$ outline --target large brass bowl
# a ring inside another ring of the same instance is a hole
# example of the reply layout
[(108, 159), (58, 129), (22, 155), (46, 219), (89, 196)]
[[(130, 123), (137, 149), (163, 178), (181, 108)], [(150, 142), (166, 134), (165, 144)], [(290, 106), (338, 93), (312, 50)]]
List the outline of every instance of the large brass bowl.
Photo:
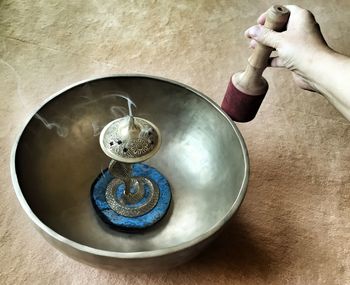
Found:
[[(214, 238), (216, 234), (231, 217), (242, 202), (247, 186), (249, 165), (246, 147), (237, 127), (217, 105), (205, 96), (189, 87), (166, 79), (137, 75), (121, 75), (94, 79), (76, 84), (54, 95), (31, 118), (20, 135), (13, 149), (11, 161), (11, 171), (14, 188), (21, 205), (33, 223), (50, 243), (68, 255), (83, 262), (100, 267), (134, 271), (162, 270), (182, 263), (194, 256)], [(147, 232), (130, 234), (113, 230), (101, 222), (91, 204), (89, 196), (91, 184), (99, 173), (108, 166), (109, 160), (99, 146), (99, 132), (110, 120), (126, 115), (125, 100), (114, 94), (128, 95), (138, 105), (133, 114), (149, 120), (159, 127), (162, 137), (162, 144), (158, 153), (146, 162), (161, 171), (168, 179), (172, 187), (173, 199), (171, 207), (166, 217)]]

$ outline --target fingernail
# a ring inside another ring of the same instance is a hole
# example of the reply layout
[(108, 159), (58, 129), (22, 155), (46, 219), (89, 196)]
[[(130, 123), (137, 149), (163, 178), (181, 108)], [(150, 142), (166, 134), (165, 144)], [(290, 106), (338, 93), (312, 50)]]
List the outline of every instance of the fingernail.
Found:
[(260, 30), (258, 26), (254, 26), (250, 28), (249, 28), (248, 32), (250, 36), (254, 38), (258, 36), (260, 31)]
[(249, 48), (253, 49), (255, 46), (255, 40), (251, 40), (249, 43)]

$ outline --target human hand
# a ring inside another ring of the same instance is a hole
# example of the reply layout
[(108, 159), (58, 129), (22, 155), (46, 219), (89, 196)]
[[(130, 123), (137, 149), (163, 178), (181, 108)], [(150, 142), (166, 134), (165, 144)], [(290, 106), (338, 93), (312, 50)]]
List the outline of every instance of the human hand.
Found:
[(262, 44), (276, 49), (277, 57), (272, 57), (270, 63), (271, 67), (284, 67), (292, 71), (296, 84), (303, 89), (319, 92), (316, 82), (311, 74), (316, 62), (322, 60), (323, 53), (330, 53), (331, 51), (322, 35), (320, 28), (313, 15), (310, 11), (306, 10), (294, 5), (285, 5), (290, 11), (290, 16), (286, 31), (282, 32), (276, 32), (268, 29), (263, 26), (266, 18), (266, 12), (261, 15), (258, 19), (258, 24), (249, 28), (245, 33), (246, 37), (251, 38), (250, 47), (254, 49), (258, 42)]

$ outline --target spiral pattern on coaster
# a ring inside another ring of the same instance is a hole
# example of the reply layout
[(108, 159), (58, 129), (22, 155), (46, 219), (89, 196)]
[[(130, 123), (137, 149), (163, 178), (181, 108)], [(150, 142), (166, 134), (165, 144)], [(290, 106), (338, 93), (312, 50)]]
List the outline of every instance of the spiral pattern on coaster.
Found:
[[(131, 178), (129, 185), (129, 190), (127, 194), (126, 189), (124, 191), (125, 195), (123, 195), (120, 199), (120, 201), (123, 205), (128, 204), (135, 204), (139, 202), (145, 195), (144, 183), (140, 183), (138, 179), (135, 179)], [(137, 189), (136, 190), (135, 192), (130, 191), (133, 189)], [(125, 179), (124, 181), (124, 185), (126, 183)]]
[[(116, 195), (117, 188), (126, 182), (119, 178), (115, 178), (108, 184), (105, 195), (107, 203), (114, 212), (123, 216), (128, 217), (135, 217), (143, 215), (147, 213), (153, 209), (156, 205), (159, 199), (160, 192), (158, 186), (149, 179), (144, 177), (131, 177), (131, 185), (135, 185), (136, 191), (135, 193), (130, 193), (127, 195), (122, 195), (122, 198), (117, 198)], [(131, 205), (140, 201), (144, 198), (145, 194), (145, 185), (147, 185), (149, 190), (149, 194), (146, 200), (140, 205)]]

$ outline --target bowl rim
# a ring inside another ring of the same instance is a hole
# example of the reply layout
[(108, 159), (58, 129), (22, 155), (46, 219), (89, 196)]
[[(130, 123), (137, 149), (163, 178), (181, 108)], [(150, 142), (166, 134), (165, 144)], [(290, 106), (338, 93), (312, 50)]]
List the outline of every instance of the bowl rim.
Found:
[[(243, 138), (237, 126), (231, 119), (220, 107), (220, 106), (207, 96), (195, 89), (185, 84), (167, 78), (139, 73), (127, 73), (125, 74), (113, 74), (105, 76), (97, 76), (76, 82), (56, 92), (43, 101), (41, 105), (31, 114), (22, 127), (16, 138), (11, 151), (10, 162), (10, 169), (12, 182), (16, 196), (25, 212), (38, 229), (44, 232), (55, 240), (58, 240), (67, 246), (79, 251), (97, 256), (125, 259), (138, 259), (158, 257), (178, 252), (200, 243), (216, 233), (229, 220), (239, 207), (243, 200), (247, 190), (249, 174), (249, 158), (247, 148)], [(129, 77), (151, 79), (166, 82), (182, 87), (192, 92), (209, 103), (220, 113), (225, 117), (233, 129), (239, 141), (243, 155), (244, 161), (244, 176), (237, 196), (231, 207), (222, 219), (209, 228), (206, 232), (186, 242), (166, 248), (147, 251), (126, 252), (122, 252), (99, 249), (90, 246), (84, 245), (63, 236), (52, 229), (41, 221), (33, 212), (27, 202), (20, 188), (16, 172), (16, 152), (19, 141), (25, 129), (36, 113), (49, 102), (56, 97), (73, 88), (86, 83), (104, 79), (116, 78)]]

